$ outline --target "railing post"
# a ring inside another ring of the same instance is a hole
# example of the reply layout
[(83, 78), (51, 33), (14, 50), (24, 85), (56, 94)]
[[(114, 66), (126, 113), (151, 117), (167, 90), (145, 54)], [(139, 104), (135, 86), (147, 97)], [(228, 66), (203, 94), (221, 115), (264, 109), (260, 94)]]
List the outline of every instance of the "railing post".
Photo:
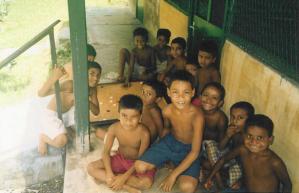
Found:
[(76, 141), (76, 151), (80, 153), (88, 153), (90, 148), (89, 123), (89, 106), (88, 89), (87, 56), (87, 42), (86, 23), (85, 4), (85, 0), (68, 0), (70, 33), (72, 53), (72, 62), (74, 78), (75, 109)]
[[(57, 65), (57, 59), (56, 50), (54, 34), (54, 30), (52, 27), (49, 32), (49, 37), (51, 50), (51, 54), (52, 68), (55, 68)], [(63, 120), (62, 119), (62, 113), (61, 102), (60, 91), (59, 84), (59, 80), (55, 82), (55, 91), (56, 103), (57, 111), (59, 119)]]

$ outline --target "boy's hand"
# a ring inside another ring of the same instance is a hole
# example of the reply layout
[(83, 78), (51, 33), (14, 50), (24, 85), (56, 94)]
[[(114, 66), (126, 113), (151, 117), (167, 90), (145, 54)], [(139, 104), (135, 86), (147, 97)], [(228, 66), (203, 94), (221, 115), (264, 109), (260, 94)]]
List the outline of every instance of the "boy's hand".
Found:
[(162, 182), (159, 187), (160, 188), (164, 191), (166, 192), (170, 192), (176, 180), (176, 176), (175, 176), (172, 174), (171, 174), (165, 178)]
[(106, 177), (106, 182), (109, 188), (110, 186), (111, 188), (114, 178), (115, 178), (114, 174), (108, 174), (107, 172)]
[(61, 66), (62, 67), (57, 67), (53, 68), (53, 70), (52, 75), (55, 80), (59, 80), (62, 76), (66, 74), (66, 73), (65, 69)]
[(115, 191), (117, 191), (123, 188), (124, 183), (125, 185), (126, 179), (125, 175), (118, 175), (114, 177), (114, 180), (111, 185), (111, 189)]
[(204, 188), (208, 190), (210, 190), (212, 186), (212, 182), (209, 178), (204, 185)]
[(239, 130), (238, 127), (234, 125), (229, 125), (228, 130), (227, 128), (226, 134), (228, 137), (232, 137), (233, 135), (239, 132), (240, 132), (240, 128)]

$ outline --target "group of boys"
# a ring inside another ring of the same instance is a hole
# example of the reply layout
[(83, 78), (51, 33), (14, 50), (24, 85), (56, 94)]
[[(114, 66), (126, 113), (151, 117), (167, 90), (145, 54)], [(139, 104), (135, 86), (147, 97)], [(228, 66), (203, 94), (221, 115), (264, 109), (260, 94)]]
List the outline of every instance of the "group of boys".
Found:
[[(196, 191), (198, 183), (202, 182), (205, 188), (210, 189), (215, 178), (216, 185), (219, 190), (230, 189), (227, 191), (252, 192), (291, 192), (292, 186), (285, 164), (269, 147), (273, 141), (273, 123), (269, 117), (259, 114), (254, 114), (254, 108), (250, 103), (243, 101), (235, 103), (230, 109), (230, 121), (221, 109), (224, 102), (225, 90), (220, 83), (220, 74), (215, 65), (217, 45), (211, 41), (204, 41), (199, 45), (198, 59), (199, 67), (195, 64), (187, 62), (185, 55), (186, 41), (180, 37), (173, 39), (169, 48), (170, 31), (166, 29), (160, 29), (157, 34), (158, 44), (153, 47), (147, 45), (148, 37), (147, 29), (137, 28), (134, 32), (134, 41), (136, 46), (131, 52), (126, 49), (120, 50), (120, 71), (118, 80), (125, 81), (124, 70), (126, 62), (129, 68), (127, 80), (143, 80), (141, 97), (129, 94), (121, 97), (119, 103), (119, 121), (111, 125), (106, 133), (101, 135), (105, 140), (101, 159), (90, 163), (87, 167), (88, 173), (98, 181), (106, 183), (113, 190), (117, 191), (122, 189), (133, 193), (148, 189), (152, 186), (157, 169), (169, 163), (175, 165), (167, 177), (161, 182), (160, 187), (164, 192), (170, 192), (177, 180), (180, 192), (191, 193)], [(98, 101), (95, 100), (96, 91), (94, 81), (98, 81), (102, 69), (91, 66), (89, 70), (90, 103), (91, 111), (95, 114), (99, 113)], [(53, 77), (48, 80), (40, 91), (41, 96), (51, 93), (49, 89), (64, 74), (63, 69), (54, 69)], [(171, 103), (161, 110), (157, 104), (165, 95), (164, 85)], [(62, 102), (67, 97), (73, 98), (71, 85), (65, 93), (61, 93)], [(111, 151), (113, 145), (117, 140), (118, 150), (112, 156)], [(41, 151), (44, 144), (53, 145), (51, 141), (42, 140)], [(48, 109), (55, 110), (55, 99)], [(63, 146), (66, 142), (66, 138), (58, 145)], [(204, 176), (205, 170), (209, 170), (209, 176)], [(66, 87), (62, 86), (61, 91)]]

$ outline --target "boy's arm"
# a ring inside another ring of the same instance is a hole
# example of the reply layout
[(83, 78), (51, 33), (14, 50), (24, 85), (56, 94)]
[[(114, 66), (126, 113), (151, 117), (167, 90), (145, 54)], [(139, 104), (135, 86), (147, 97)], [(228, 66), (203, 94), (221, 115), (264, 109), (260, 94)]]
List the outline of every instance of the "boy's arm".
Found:
[(226, 130), (228, 126), (228, 120), (226, 116), (223, 112), (221, 112), (221, 116), (218, 122), (217, 127), (219, 135), (217, 136), (219, 136), (218, 141), (219, 143), (225, 136)]
[(97, 96), (97, 87), (93, 87), (95, 88), (88, 88), (90, 89), (89, 92), (89, 106), (90, 110), (94, 115), (98, 115), (100, 111), (99, 106), (99, 104)]
[(114, 124), (110, 126), (106, 135), (106, 141), (104, 144), (104, 148), (102, 152), (102, 158), (106, 173), (106, 180), (108, 185), (112, 183), (112, 180), (114, 176), (114, 174), (111, 167), (110, 157), (110, 153), (115, 137), (115, 124)]
[(241, 153), (241, 149), (245, 147), (241, 146), (239, 147), (234, 149), (226, 154), (218, 160), (214, 166), (212, 171), (208, 177), (204, 186), (207, 190), (208, 189), (211, 187), (211, 180), (216, 173), (220, 170), (225, 163), (240, 155)]
[(158, 130), (158, 134), (160, 138), (162, 135), (163, 125), (163, 121), (161, 111), (160, 109), (156, 109), (154, 108), (150, 110), (151, 114), (151, 115)]
[(222, 150), (225, 148), (232, 137), (234, 135), (239, 132), (239, 131), (236, 126), (230, 125), (229, 125), (225, 133), (225, 134), (221, 140), (220, 139), (219, 145), (219, 149)]
[[(52, 73), (47, 80), (39, 90), (38, 92), (38, 96), (42, 97), (47, 96), (54, 93), (54, 91), (53, 87), (57, 80), (58, 81), (65, 73), (65, 71), (63, 67), (54, 67)], [(62, 91), (62, 88), (61, 89)]]
[(216, 69), (212, 71), (211, 76), (211, 80), (214, 82), (219, 82), (220, 84), (221, 80), (221, 77), (220, 72)]
[(167, 108), (166, 106), (162, 112), (163, 122), (164, 127), (163, 125), (163, 127), (159, 134), (160, 139), (161, 138), (165, 136), (170, 132), (171, 126), (170, 120), (168, 119), (167, 112), (170, 107), (168, 104)]
[(130, 81), (134, 68), (136, 58), (135, 57), (135, 53), (134, 49), (133, 49), (130, 55), (130, 58), (128, 72), (128, 81)]
[(273, 164), (274, 171), (276, 175), (279, 179), (279, 180), (283, 185), (283, 193), (291, 193), (292, 191), (292, 183), (291, 181), (285, 165), (281, 159), (277, 159), (273, 162), (272, 166)]

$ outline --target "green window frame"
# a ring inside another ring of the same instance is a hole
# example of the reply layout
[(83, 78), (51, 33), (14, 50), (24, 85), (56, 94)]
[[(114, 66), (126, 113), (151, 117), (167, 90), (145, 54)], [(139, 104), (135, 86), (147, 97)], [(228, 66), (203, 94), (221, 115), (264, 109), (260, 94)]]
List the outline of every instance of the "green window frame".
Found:
[(186, 15), (189, 15), (189, 4), (191, 3), (190, 1), (192, 0), (164, 0), (167, 2), (171, 5), (175, 7), (177, 9), (182, 12)]

